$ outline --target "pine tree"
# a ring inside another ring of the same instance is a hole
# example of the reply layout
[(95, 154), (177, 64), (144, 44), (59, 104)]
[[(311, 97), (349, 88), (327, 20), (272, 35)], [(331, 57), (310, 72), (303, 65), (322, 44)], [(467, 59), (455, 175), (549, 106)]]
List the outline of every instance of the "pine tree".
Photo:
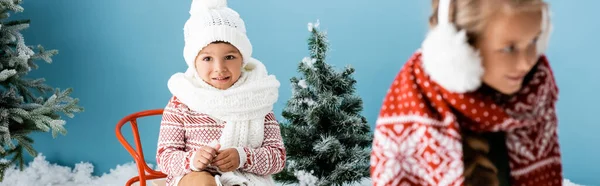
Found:
[(325, 62), (327, 51), (329, 46), (325, 32), (319, 31), (319, 22), (314, 24), (310, 22), (308, 27), (311, 34), (308, 40), (308, 46), (311, 56), (304, 58), (298, 67), (298, 71), (303, 75), (299, 78), (295, 77), (291, 78), (292, 95), (283, 111), (282, 134), (287, 151), (287, 158), (286, 169), (275, 176), (276, 180), (285, 183), (292, 183), (298, 181), (294, 174), (310, 172), (318, 179), (316, 185), (341, 185), (345, 183), (351, 184), (369, 176), (369, 159), (372, 136), (366, 118), (360, 115), (362, 109), (362, 99), (356, 95), (354, 86), (356, 82), (352, 76), (354, 69), (348, 66), (342, 72), (336, 72), (333, 67)]
[(51, 57), (59, 52), (55, 50), (46, 50), (41, 46), (36, 46), (37, 52), (35, 52), (33, 47), (26, 45), (21, 31), (29, 27), (30, 20), (7, 20), (11, 12), (22, 12), (21, 0), (0, 0), (0, 145), (0, 156), (3, 160), (0, 164), (0, 182), (4, 176), (4, 172), (9, 166), (17, 164), (22, 171), (24, 163), (24, 155), (23, 151), (27, 151), (30, 156), (37, 156), (37, 152), (32, 145), (34, 141), (28, 135), (33, 132), (51, 132), (55, 138), (59, 133), (65, 136), (67, 132), (64, 127), (66, 121), (61, 119), (61, 113), (72, 118), (75, 113), (84, 111), (82, 107), (78, 106), (78, 99), (74, 99), (69, 96), (72, 91), (70, 88), (62, 91), (51, 87), (45, 84), (45, 78), (31, 79), (25, 77), (31, 70), (39, 68), (35, 62), (40, 59), (48, 63), (52, 62)]

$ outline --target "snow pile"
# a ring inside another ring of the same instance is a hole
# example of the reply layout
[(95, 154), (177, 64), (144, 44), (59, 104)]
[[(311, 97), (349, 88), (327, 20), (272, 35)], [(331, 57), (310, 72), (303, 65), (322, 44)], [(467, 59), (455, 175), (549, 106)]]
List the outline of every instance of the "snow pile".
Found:
[[(21, 171), (16, 167), (13, 166), (6, 170), (6, 173), (2, 182), (0, 182), (0, 186), (31, 186), (35, 185), (46, 186), (82, 186), (87, 185), (110, 186), (122, 186), (131, 178), (138, 175), (136, 164), (132, 162), (121, 165), (118, 165), (107, 174), (106, 173), (99, 177), (92, 175), (93, 169), (93, 164), (86, 162), (77, 163), (74, 168), (67, 167), (49, 163), (41, 153)], [(151, 185), (149, 181), (147, 183)]]
[(294, 176), (299, 179), (299, 186), (310, 186), (315, 185), (318, 180), (318, 178), (312, 175), (312, 170), (310, 173), (305, 171), (298, 171), (294, 173)]
[[(312, 175), (312, 171), (310, 172), (304, 171), (300, 170), (302, 171), (297, 171), (293, 174), (298, 178), (299, 182), (298, 186), (311, 186), (316, 185), (317, 181), (318, 183), (318, 178)], [(371, 180), (369, 179), (363, 179), (361, 182), (353, 184), (343, 184), (343, 186), (371, 186), (373, 185)]]
[(584, 186), (582, 185), (576, 184), (571, 182), (570, 180), (566, 179), (564, 179), (563, 182), (563, 186)]
[[(108, 173), (106, 173), (101, 176), (92, 176), (93, 169), (93, 165), (86, 162), (77, 163), (74, 168), (67, 167), (49, 163), (41, 153), (21, 172), (17, 167), (12, 167), (7, 170), (3, 182), (0, 182), (0, 186), (62, 186), (122, 186), (131, 178), (138, 175), (136, 164), (132, 162), (117, 166)], [(312, 185), (318, 180), (308, 172), (303, 171), (299, 171), (295, 173), (300, 182), (299, 186)], [(365, 179), (359, 183), (351, 185), (353, 186), (372, 186), (371, 179)], [(573, 183), (566, 178), (563, 183), (564, 186), (582, 186)], [(147, 185), (152, 185), (149, 181)], [(281, 183), (276, 185), (283, 186)]]

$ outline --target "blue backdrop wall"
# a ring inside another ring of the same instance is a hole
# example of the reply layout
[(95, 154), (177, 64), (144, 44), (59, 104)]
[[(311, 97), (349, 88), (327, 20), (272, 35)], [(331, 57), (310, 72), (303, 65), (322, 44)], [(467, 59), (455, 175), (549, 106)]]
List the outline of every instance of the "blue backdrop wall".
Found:
[[(25, 12), (17, 14), (12, 17), (32, 19), (31, 28), (25, 31), (26, 42), (31, 45), (41, 44), (50, 49), (58, 49), (61, 53), (55, 57), (52, 65), (42, 64), (40, 69), (31, 74), (36, 77), (45, 77), (50, 85), (64, 88), (74, 87), (73, 96), (81, 99), (81, 104), (87, 110), (67, 122), (68, 135), (52, 139), (49, 134), (35, 134), (35, 147), (46, 156), (49, 161), (64, 165), (72, 165), (81, 161), (88, 161), (94, 164), (96, 173), (100, 174), (120, 164), (132, 161), (131, 157), (121, 146), (115, 137), (115, 123), (128, 114), (138, 111), (164, 107), (171, 96), (165, 84), (173, 73), (184, 71), (186, 67), (182, 57), (183, 40), (182, 27), (188, 16), (190, 0), (178, 1), (150, 0), (128, 0), (76, 1), (62, 0), (44, 1), (24, 0)], [(327, 1), (315, 0), (293, 1), (268, 0), (254, 1), (230, 0), (229, 5), (240, 13), (246, 22), (249, 36), (255, 48), (254, 56), (264, 62), (272, 73), (276, 75), (282, 83), (279, 101), (275, 106), (275, 112), (279, 114), (291, 94), (289, 78), (296, 74), (297, 63), (307, 54), (306, 40), (308, 36), (307, 23), (320, 20), (322, 28), (328, 31), (331, 48), (328, 62), (340, 68), (348, 64), (356, 68), (357, 92), (364, 100), (364, 113), (371, 125), (375, 122), (382, 99), (396, 73), (412, 53), (419, 47), (427, 29), (427, 19), (430, 5), (428, 1), (405, 1), (383, 0), (359, 1)], [(560, 122), (559, 132), (563, 155), (565, 176), (579, 184), (600, 184), (596, 177), (600, 159), (596, 158), (600, 149), (589, 144), (600, 140), (596, 132), (600, 127), (597, 122), (600, 86), (597, 82), (600, 78), (600, 66), (594, 54), (600, 39), (595, 33), (600, 27), (595, 18), (600, 17), (600, 13), (592, 8), (600, 6), (600, 1), (580, 0), (576, 3), (564, 1), (551, 0), (555, 28), (548, 53), (560, 86), (560, 100), (558, 106)], [(160, 117), (142, 120), (141, 132), (147, 160), (155, 163), (155, 150)], [(130, 134), (130, 130), (126, 128), (123, 133)]]

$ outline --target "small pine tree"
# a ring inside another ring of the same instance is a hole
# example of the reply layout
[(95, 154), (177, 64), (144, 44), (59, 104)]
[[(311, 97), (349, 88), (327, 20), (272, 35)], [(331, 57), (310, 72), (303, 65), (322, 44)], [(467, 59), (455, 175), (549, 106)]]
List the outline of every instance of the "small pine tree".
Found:
[[(66, 122), (61, 119), (60, 113), (72, 118), (75, 113), (84, 111), (82, 107), (78, 106), (78, 99), (74, 99), (69, 96), (72, 90), (68, 89), (61, 91), (46, 85), (44, 79), (29, 79), (24, 77), (32, 70), (39, 67), (33, 62), (40, 59), (51, 64), (51, 57), (56, 54), (57, 50), (46, 50), (41, 46), (36, 47), (38, 52), (34, 52), (34, 48), (26, 45), (21, 31), (29, 27), (29, 20), (6, 20), (10, 16), (9, 12), (22, 12), (21, 0), (0, 0), (0, 145), (0, 156), (3, 160), (0, 164), (0, 182), (4, 175), (4, 171), (11, 165), (18, 164), (22, 171), (24, 163), (24, 155), (23, 151), (27, 151), (31, 156), (37, 156), (37, 151), (32, 147), (33, 139), (28, 136), (31, 132), (52, 132), (52, 136), (56, 137), (59, 133), (63, 135), (67, 132), (64, 127)], [(54, 90), (53, 95), (47, 94)]]
[(355, 70), (349, 66), (340, 72), (336, 72), (333, 67), (325, 62), (328, 45), (326, 33), (318, 30), (319, 22), (314, 24), (309, 22), (309, 30), (311, 34), (308, 40), (308, 45), (310, 56), (303, 59), (297, 70), (304, 76), (299, 78), (295, 77), (291, 78), (292, 96), (283, 111), (282, 134), (287, 151), (287, 160), (286, 168), (280, 173), (275, 175), (275, 179), (284, 183), (293, 183), (298, 181), (294, 174), (299, 171), (310, 172), (319, 179), (315, 185), (341, 185), (345, 183), (356, 183), (369, 176), (369, 159), (372, 136), (366, 118), (360, 115), (362, 109), (362, 99), (356, 95), (354, 86), (356, 82), (351, 75)]

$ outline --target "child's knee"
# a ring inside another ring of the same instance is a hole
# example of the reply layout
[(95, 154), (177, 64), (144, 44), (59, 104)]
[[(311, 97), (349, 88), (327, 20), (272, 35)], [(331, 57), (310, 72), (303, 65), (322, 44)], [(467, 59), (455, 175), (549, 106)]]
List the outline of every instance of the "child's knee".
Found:
[(211, 173), (204, 171), (200, 172), (191, 172), (185, 175), (180, 181), (178, 185), (179, 186), (217, 186), (214, 176)]

